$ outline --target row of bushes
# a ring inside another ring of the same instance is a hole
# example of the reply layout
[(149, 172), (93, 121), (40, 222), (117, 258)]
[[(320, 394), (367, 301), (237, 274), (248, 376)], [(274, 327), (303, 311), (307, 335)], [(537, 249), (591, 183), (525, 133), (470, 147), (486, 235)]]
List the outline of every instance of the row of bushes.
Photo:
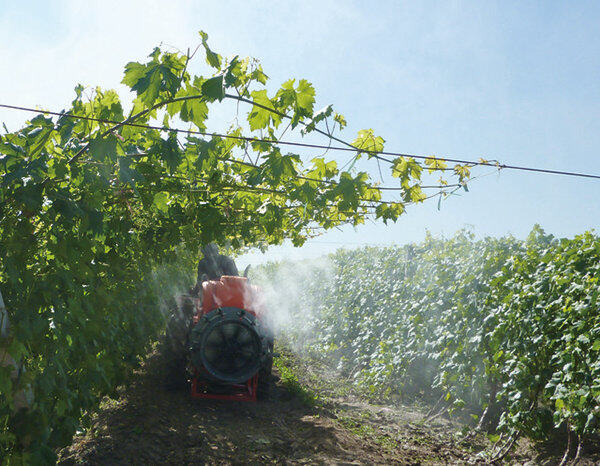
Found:
[[(10, 366), (0, 368), (0, 423), (0, 456), (3, 464), (39, 464), (54, 463), (56, 449), (67, 445), (76, 431), (82, 427), (82, 416), (96, 407), (103, 396), (111, 394), (139, 362), (164, 325), (164, 315), (160, 304), (166, 296), (173, 296), (172, 286), (184, 287), (189, 280), (180, 254), (174, 253), (171, 264), (158, 267), (142, 266), (124, 253), (119, 261), (114, 260), (109, 268), (99, 260), (88, 262), (89, 271), (83, 270), (81, 257), (86, 251), (73, 244), (70, 254), (74, 259), (70, 262), (57, 260), (51, 256), (37, 259), (38, 268), (12, 267), (11, 260), (17, 250), (0, 252), (6, 260), (0, 268), (0, 279), (6, 270), (2, 291), (12, 323), (8, 354), (15, 355), (21, 372), (16, 380)], [(16, 410), (14, 395), (24, 392), (28, 394), (28, 408)]]
[[(428, 236), (423, 243), (399, 247), (341, 250), (330, 256), (330, 270), (322, 266), (313, 274), (305, 274), (293, 305), (297, 312), (285, 328), (290, 339), (337, 364), (338, 368), (374, 395), (397, 393), (406, 395), (425, 394), (451, 410), (465, 407), (479, 412), (480, 425), (517, 435), (521, 433), (537, 438), (544, 438), (557, 426), (565, 426), (567, 431), (582, 437), (597, 431), (600, 412), (600, 317), (599, 309), (600, 237), (588, 232), (571, 239), (556, 239), (536, 226), (525, 242), (512, 237), (476, 239), (465, 231), (448, 240)], [(262, 279), (275, 279), (287, 267), (283, 264), (270, 264), (263, 269)]]

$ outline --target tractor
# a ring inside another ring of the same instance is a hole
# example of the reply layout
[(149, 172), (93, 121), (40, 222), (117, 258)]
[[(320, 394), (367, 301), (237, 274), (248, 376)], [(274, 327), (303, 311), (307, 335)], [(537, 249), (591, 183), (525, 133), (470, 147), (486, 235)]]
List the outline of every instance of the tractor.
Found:
[(271, 380), (274, 336), (268, 324), (268, 315), (262, 302), (259, 288), (249, 283), (246, 272), (240, 277), (232, 260), (225, 256), (219, 255), (214, 245), (209, 245), (203, 249), (203, 258), (199, 264), (197, 285), (189, 292), (176, 298), (176, 305), (168, 320), (163, 348), (167, 368), (165, 381), (168, 388), (176, 388), (184, 385), (190, 387), (192, 397), (227, 400), (250, 401), (265, 399), (268, 395)]

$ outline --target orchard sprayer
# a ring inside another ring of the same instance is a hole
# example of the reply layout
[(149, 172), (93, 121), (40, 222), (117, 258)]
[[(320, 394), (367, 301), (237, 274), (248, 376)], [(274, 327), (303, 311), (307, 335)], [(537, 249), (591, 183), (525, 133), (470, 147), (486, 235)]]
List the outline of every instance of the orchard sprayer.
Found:
[(196, 291), (177, 298), (178, 304), (167, 325), (164, 353), (167, 360), (167, 384), (173, 386), (188, 382), (192, 397), (246, 401), (254, 401), (268, 396), (273, 360), (273, 335), (267, 323), (268, 319), (259, 288), (249, 283), (246, 277), (224, 275), (215, 280), (204, 280), (196, 286)]

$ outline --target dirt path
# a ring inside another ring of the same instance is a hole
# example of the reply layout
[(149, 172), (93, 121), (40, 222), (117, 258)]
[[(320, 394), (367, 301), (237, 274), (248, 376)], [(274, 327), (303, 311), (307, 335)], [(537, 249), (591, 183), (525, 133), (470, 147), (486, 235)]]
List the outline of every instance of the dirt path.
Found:
[(460, 461), (461, 457), (454, 448), (431, 442), (433, 438), (427, 438), (407, 430), (415, 440), (400, 448), (394, 438), (398, 427), (391, 411), (366, 405), (338, 402), (328, 402), (328, 407), (310, 407), (278, 381), (269, 401), (254, 403), (219, 402), (191, 399), (186, 393), (165, 391), (162, 387), (160, 356), (153, 353), (135, 374), (130, 384), (121, 388), (118, 400), (105, 400), (95, 418), (92, 428), (84, 435), (77, 436), (71, 446), (60, 452), (59, 464), (240, 464), (273, 463), (296, 464), (416, 464)]
[[(478, 462), (476, 452), (484, 447), (483, 443), (459, 444), (454, 439), (459, 426), (443, 419), (423, 423), (424, 415), (416, 409), (373, 405), (351, 396), (343, 396), (334, 388), (335, 380), (326, 381), (316, 388), (322, 395), (317, 406), (312, 406), (284, 380), (279, 380), (269, 401), (254, 403), (221, 402), (191, 399), (186, 393), (165, 391), (162, 386), (162, 365), (159, 355), (154, 352), (133, 376), (131, 383), (119, 389), (119, 399), (104, 401), (89, 431), (76, 437), (72, 445), (60, 452), (59, 464), (72, 465), (236, 464), (401, 464), (405, 465), (446, 464), (472, 464)], [(512, 457), (511, 464), (527, 464), (527, 457)], [(305, 374), (309, 384), (312, 375)]]

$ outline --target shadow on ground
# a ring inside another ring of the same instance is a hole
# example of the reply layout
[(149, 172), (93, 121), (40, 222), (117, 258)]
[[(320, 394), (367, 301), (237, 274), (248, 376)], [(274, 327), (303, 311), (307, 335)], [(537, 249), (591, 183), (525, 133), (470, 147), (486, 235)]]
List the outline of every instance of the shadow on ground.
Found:
[(160, 356), (154, 352), (135, 373), (130, 384), (120, 389), (120, 397), (115, 400), (105, 400), (96, 416), (92, 427), (86, 434), (75, 437), (73, 444), (59, 453), (59, 465), (85, 464), (95, 465), (146, 464), (246, 464), (250, 463), (327, 464), (415, 464), (403, 460), (345, 429), (321, 411), (304, 405), (279, 385), (275, 386), (270, 400), (257, 403), (223, 402), (191, 399), (187, 393), (166, 391), (161, 384), (163, 370)]
[[(248, 464), (390, 464), (413, 465), (462, 464), (486, 464), (486, 459), (477, 453), (491, 445), (484, 436), (475, 436), (468, 442), (456, 435), (462, 426), (449, 418), (427, 418), (422, 409), (396, 404), (376, 405), (350, 393), (341, 381), (312, 365), (295, 361), (301, 384), (317, 391), (321, 395), (316, 407), (310, 406), (280, 382), (275, 385), (270, 400), (256, 403), (225, 402), (192, 399), (186, 391), (173, 392), (163, 389), (164, 370), (160, 355), (154, 351), (133, 375), (130, 382), (119, 388), (117, 399), (105, 399), (95, 415), (90, 430), (74, 438), (72, 445), (59, 452), (59, 465)], [(564, 442), (533, 443), (522, 438), (516, 449), (502, 461), (506, 464), (537, 465), (554, 465), (559, 463), (564, 451)], [(600, 455), (596, 443), (587, 445), (579, 465), (600, 464)]]

